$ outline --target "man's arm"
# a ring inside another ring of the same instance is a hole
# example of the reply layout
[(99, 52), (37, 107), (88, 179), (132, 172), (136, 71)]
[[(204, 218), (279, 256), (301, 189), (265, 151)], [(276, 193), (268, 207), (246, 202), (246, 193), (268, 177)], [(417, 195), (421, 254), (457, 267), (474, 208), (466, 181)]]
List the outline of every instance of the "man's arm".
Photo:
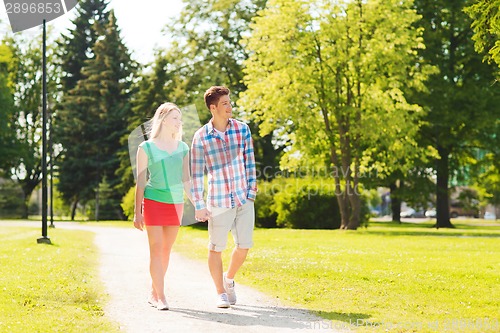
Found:
[(191, 181), (189, 169), (189, 156), (186, 152), (186, 154), (183, 159), (183, 168), (182, 179), (184, 190), (188, 198), (193, 205), (194, 205), (193, 198), (192, 200)]
[(257, 192), (256, 166), (254, 152), (253, 142), (250, 130), (247, 125), (247, 133), (245, 139), (244, 159), (245, 163), (245, 167), (247, 183), (247, 198), (253, 201), (255, 200)]
[(192, 195), (192, 199), (194, 203), (196, 210), (201, 210), (207, 208), (203, 197), (204, 191), (204, 177), (205, 165), (204, 152), (202, 144), (198, 133), (196, 133), (193, 139), (191, 149), (191, 162), (192, 184), (191, 191)]

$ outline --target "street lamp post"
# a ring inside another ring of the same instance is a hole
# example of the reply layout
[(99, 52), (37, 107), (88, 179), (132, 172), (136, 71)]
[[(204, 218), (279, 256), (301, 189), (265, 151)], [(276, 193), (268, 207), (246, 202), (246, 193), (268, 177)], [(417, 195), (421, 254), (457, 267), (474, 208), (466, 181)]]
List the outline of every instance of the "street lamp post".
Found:
[(43, 23), (43, 36), (42, 57), (43, 61), (42, 66), (43, 70), (42, 75), (42, 237), (37, 239), (37, 243), (52, 244), (47, 234), (47, 164), (47, 103), (46, 66), (46, 21), (44, 18)]

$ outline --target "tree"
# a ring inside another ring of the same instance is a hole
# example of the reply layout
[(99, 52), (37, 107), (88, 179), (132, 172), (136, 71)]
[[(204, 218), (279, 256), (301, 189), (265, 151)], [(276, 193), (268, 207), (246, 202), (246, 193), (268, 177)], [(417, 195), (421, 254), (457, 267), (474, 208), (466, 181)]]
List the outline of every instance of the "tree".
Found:
[(494, 79), (494, 68), (490, 65), (481, 62), (481, 56), (475, 53), (472, 38), (471, 20), (462, 10), (469, 1), (433, 1), (415, 0), (415, 7), (422, 18), (416, 25), (424, 29), (424, 41), (426, 49), (420, 49), (420, 56), (431, 64), (439, 68), (439, 74), (432, 75), (427, 84), (429, 93), (415, 96), (412, 101), (421, 105), (427, 110), (421, 130), (422, 146), (434, 146), (439, 155), (432, 165), (436, 171), (436, 195), (437, 227), (453, 227), (449, 215), (449, 187), (451, 178), (455, 176), (468, 159), (472, 158), (474, 150), (485, 144), (478, 138), (492, 134), (489, 129), (500, 117), (499, 101), (500, 94), (497, 87), (492, 86)]
[[(58, 114), (59, 124), (59, 132), (58, 137), (63, 145), (63, 158), (60, 162), (60, 172), (59, 189), (67, 199), (87, 201), (95, 197), (98, 202), (99, 190), (99, 184), (106, 179), (106, 183), (112, 188), (117, 188), (121, 179), (115, 174), (119, 166), (118, 154), (127, 150), (120, 142), (120, 138), (127, 132), (127, 119), (130, 113), (130, 105), (131, 85), (136, 65), (131, 61), (130, 54), (120, 37), (119, 31), (113, 11), (109, 12), (109, 22), (103, 26), (97, 21), (94, 27), (100, 37), (92, 49), (94, 57), (86, 61), (82, 72), (82, 78), (64, 99)], [(115, 199), (115, 218), (122, 218), (121, 209), (119, 203), (124, 193), (117, 192), (110, 200)]]
[[(27, 218), (29, 201), (33, 191), (40, 182), (42, 175), (41, 161), (42, 151), (41, 133), (42, 129), (42, 34), (37, 34), (35, 38), (28, 39), (22, 34), (18, 34), (13, 37), (7, 38), (6, 42), (15, 60), (12, 65), (11, 74), (13, 84), (15, 112), (13, 116), (14, 122), (13, 128), (16, 134), (17, 145), (16, 146), (18, 159), (15, 160), (15, 164), (12, 170), (12, 176), (22, 188), (24, 196), (24, 209), (23, 218)], [(47, 59), (48, 69), (47, 84), (49, 109), (57, 97), (56, 84), (59, 73), (54, 65), (54, 49), (49, 41), (47, 48)], [(50, 30), (46, 39), (52, 40)]]
[[(63, 200), (71, 205), (71, 218), (74, 219), (77, 206), (81, 198), (87, 198), (92, 195), (81, 186), (87, 183), (85, 175), (88, 170), (89, 161), (79, 157), (89, 152), (89, 147), (77, 146), (78, 143), (84, 145), (83, 137), (84, 133), (78, 132), (79, 126), (87, 121), (85, 109), (77, 108), (70, 113), (66, 109), (66, 118), (62, 109), (71, 91), (83, 77), (82, 70), (87, 60), (95, 57), (93, 53), (93, 48), (99, 36), (95, 30), (94, 23), (106, 25), (108, 21), (107, 0), (84, 0), (79, 3), (76, 9), (77, 15), (73, 21), (74, 27), (68, 34), (63, 34), (59, 43), (60, 49), (58, 60), (63, 73), (61, 81), (61, 101), (56, 105), (57, 111), (54, 122), (54, 141), (67, 148), (74, 145), (73, 156), (67, 156), (61, 153), (56, 159), (58, 176), (61, 180), (57, 185)], [(76, 170), (84, 170), (83, 174), (77, 174)], [(62, 164), (65, 170), (61, 173)]]
[[(260, 169), (259, 175), (264, 175), (264, 169), (275, 169), (278, 164), (278, 158), (282, 153), (284, 147), (276, 144), (272, 134), (260, 137), (256, 135), (258, 126), (238, 105), (239, 94), (247, 89), (243, 77), (244, 60), (248, 58), (248, 51), (242, 46), (241, 42), (244, 36), (249, 34), (249, 26), (252, 19), (260, 9), (264, 8), (267, 0), (229, 0), (225, 1), (211, 0), (185, 0), (186, 5), (178, 19), (167, 26), (166, 31), (173, 37), (174, 41), (168, 49), (160, 55), (168, 59), (168, 67), (169, 79), (165, 83), (169, 96), (180, 105), (196, 104), (200, 119), (203, 123), (209, 120), (211, 115), (206, 109), (202, 96), (206, 89), (213, 85), (226, 85), (231, 89), (232, 99), (236, 103), (235, 112), (240, 117), (249, 121), (253, 136), (257, 164)], [(272, 178), (272, 174), (265, 173)]]
[(486, 52), (485, 59), (489, 61), (495, 61), (499, 67), (500, 65), (500, 0), (480, 0), (465, 8), (465, 12), (474, 20), (471, 25), (475, 35), (471, 38), (475, 41), (475, 48), (478, 53), (482, 54)]
[(77, 82), (83, 78), (82, 70), (87, 60), (94, 57), (92, 49), (99, 36), (93, 27), (95, 23), (105, 26), (108, 21), (108, 13), (106, 10), (108, 5), (107, 0), (84, 0), (79, 2), (76, 8), (76, 18), (72, 21), (74, 28), (68, 31), (68, 34), (62, 34), (62, 38), (58, 43), (60, 48), (59, 61), (64, 74), (61, 78), (63, 93), (67, 93), (76, 86)]
[(282, 163), (295, 164), (298, 157), (309, 162), (326, 163), (334, 179), (336, 196), (341, 212), (341, 228), (355, 229), (359, 226), (361, 209), (360, 192), (363, 175), (376, 167), (379, 173), (391, 173), (390, 161), (382, 158), (384, 147), (393, 153), (388, 157), (394, 160), (412, 151), (416, 129), (413, 124), (421, 111), (421, 107), (407, 103), (403, 91), (405, 87), (423, 88), (422, 84), (429, 69), (418, 62), (416, 50), (422, 47), (421, 31), (411, 26), (418, 18), (409, 1), (344, 1), (336, 3), (329, 1), (295, 1), (273, 0), (255, 19), (252, 35), (247, 40), (248, 52), (252, 55), (246, 62), (245, 79), (248, 89), (243, 95), (242, 105), (249, 110), (254, 110), (254, 116), (261, 121), (261, 135), (278, 130), (291, 141), (292, 146)]
[(14, 128), (15, 121), (14, 117), (15, 113), (13, 84), (12, 80), (11, 82), (14, 62), (12, 51), (7, 44), (2, 43), (0, 46), (0, 157), (0, 177), (6, 176), (10, 176), (10, 169), (15, 166), (19, 156), (18, 151), (18, 145)]

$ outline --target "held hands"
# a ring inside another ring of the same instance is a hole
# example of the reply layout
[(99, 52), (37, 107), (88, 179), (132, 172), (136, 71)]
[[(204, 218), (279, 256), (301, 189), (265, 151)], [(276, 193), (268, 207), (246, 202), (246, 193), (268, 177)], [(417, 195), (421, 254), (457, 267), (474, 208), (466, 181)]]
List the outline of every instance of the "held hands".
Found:
[(134, 227), (139, 230), (142, 231), (143, 231), (144, 227), (144, 219), (142, 213), (136, 213), (134, 216)]
[(209, 218), (211, 218), (210, 212), (205, 208), (204, 209), (198, 210), (196, 210), (195, 215), (195, 217), (196, 221), (201, 222), (207, 222)]

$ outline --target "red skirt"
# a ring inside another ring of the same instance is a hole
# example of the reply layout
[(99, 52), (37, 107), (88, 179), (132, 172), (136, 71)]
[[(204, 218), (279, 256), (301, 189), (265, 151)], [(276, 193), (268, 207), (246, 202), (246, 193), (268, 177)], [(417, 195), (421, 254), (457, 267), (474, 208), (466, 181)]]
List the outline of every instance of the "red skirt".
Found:
[(148, 199), (145, 198), (143, 202), (143, 211), (144, 221), (146, 226), (180, 226), (183, 214), (183, 204), (174, 204), (164, 203)]

